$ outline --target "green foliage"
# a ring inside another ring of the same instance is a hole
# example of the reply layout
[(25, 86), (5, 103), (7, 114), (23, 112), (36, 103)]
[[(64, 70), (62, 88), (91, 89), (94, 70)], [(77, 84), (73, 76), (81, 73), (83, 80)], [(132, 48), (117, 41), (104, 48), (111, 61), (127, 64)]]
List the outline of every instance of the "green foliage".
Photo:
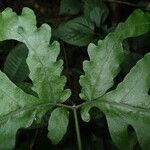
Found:
[(109, 9), (108, 11), (108, 9), (104, 3), (102, 3), (102, 0), (86, 0), (85, 2), (84, 9), (84, 13), (85, 17), (90, 19), (94, 24), (95, 22), (96, 27), (99, 27), (97, 28), (101, 27), (101, 26), (105, 21), (108, 16)]
[[(58, 61), (56, 60), (59, 53), (59, 44), (56, 42), (49, 44), (51, 33), (50, 27), (46, 23), (37, 29), (36, 25), (35, 16), (32, 10), (28, 8), (24, 8), (22, 12), (21, 16), (17, 16), (12, 10), (8, 8), (0, 14), (0, 41), (11, 39), (14, 39), (24, 43), (28, 47), (29, 51), (27, 62), (28, 66), (30, 70), (30, 75), (29, 75), (33, 82), (33, 90), (38, 94), (38, 98), (29, 95), (25, 93), (17, 87), (1, 72), (0, 79), (1, 84), (0, 101), (1, 105), (0, 106), (0, 126), (1, 140), (0, 149), (9, 149), (13, 147), (15, 143), (15, 137), (16, 133), (19, 128), (25, 128), (31, 126), (34, 121), (40, 123), (43, 116), (46, 112), (51, 110), (52, 107), (50, 105), (51, 103), (62, 102), (66, 100), (70, 96), (70, 92), (68, 90), (64, 91), (65, 81), (66, 81), (64, 77), (60, 76), (62, 69), (62, 61)], [(7, 88), (7, 92), (5, 91)]]
[(149, 53), (141, 60), (135, 66), (126, 77), (123, 82), (119, 84), (117, 88), (113, 91), (109, 92), (105, 94), (113, 85), (113, 81), (114, 77), (118, 74), (119, 70), (119, 66), (123, 61), (124, 54), (121, 42), (128, 37), (138, 36), (147, 32), (150, 30), (150, 13), (144, 13), (139, 10), (137, 10), (130, 16), (124, 24), (120, 24), (113, 33), (108, 34), (108, 35), (103, 41), (99, 41), (98, 46), (91, 44), (88, 49), (88, 52), (90, 56), (90, 61), (84, 61), (84, 67), (85, 75), (80, 77), (80, 83), (82, 87), (82, 93), (80, 94), (81, 98), (85, 100), (92, 101), (93, 99), (93, 103), (87, 103), (87, 105), (83, 107), (81, 113), (83, 120), (88, 121), (90, 120), (88, 112), (93, 107), (97, 107), (105, 113), (107, 120), (110, 133), (113, 140), (118, 147), (123, 150), (133, 150), (136, 143), (132, 143), (134, 137), (131, 136), (128, 132), (128, 126), (131, 125), (134, 129), (137, 135), (140, 144), (143, 150), (148, 150), (150, 145), (149, 141), (150, 137), (150, 116), (149, 112), (150, 104), (150, 98), (148, 93), (150, 86), (150, 73), (149, 69), (150, 63), (150, 55)]
[[(80, 78), (81, 91), (80, 96), (85, 102), (79, 105), (67, 105), (69, 97), (71, 93), (69, 89), (64, 89), (66, 82), (66, 78), (61, 75), (63, 68), (63, 61), (57, 59), (60, 52), (60, 47), (58, 42), (51, 42), (51, 28), (46, 23), (37, 29), (35, 16), (32, 10), (28, 8), (24, 8), (20, 16), (18, 15), (9, 8), (6, 8), (0, 15), (0, 41), (9, 40), (16, 40), (23, 43), (11, 51), (8, 56), (4, 66), (4, 73), (0, 71), (0, 149), (4, 150), (11, 149), (15, 146), (15, 141), (17, 133), (19, 129), (43, 126), (47, 125), (48, 129), (48, 136), (51, 140), (53, 144), (58, 144), (63, 138), (67, 131), (70, 118), (74, 115), (74, 122), (76, 131), (79, 150), (83, 149), (80, 134), (80, 129), (78, 121), (79, 117), (77, 113), (79, 109), (82, 119), (86, 122), (90, 121), (90, 111), (92, 107), (96, 107), (102, 111), (106, 117), (109, 130), (112, 140), (119, 149), (124, 150), (134, 150), (138, 142), (143, 150), (148, 150), (150, 146), (150, 98), (149, 94), (150, 84), (150, 53), (148, 53), (140, 60), (136, 64), (130, 71), (124, 79), (116, 88), (114, 82), (116, 77), (120, 71), (120, 67), (124, 62), (126, 55), (122, 45), (124, 40), (131, 37), (137, 37), (150, 31), (150, 13), (139, 10), (134, 11), (124, 23), (120, 23), (117, 28), (106, 36), (103, 40), (99, 40), (97, 46), (92, 43), (88, 46), (88, 52), (90, 60), (84, 61), (83, 66), (84, 74)], [(58, 37), (71, 44), (81, 46), (85, 46), (92, 41), (95, 41), (94, 36), (94, 29), (97, 28), (101, 29), (108, 15), (108, 10), (102, 1), (94, 0), (95, 1), (87, 0), (84, 4), (84, 16), (70, 20), (60, 25), (56, 31)], [(75, 14), (79, 11), (67, 12), (66, 5), (72, 7), (73, 1), (61, 1), (61, 14)], [(22, 82), (29, 74), (33, 84)], [(102, 112), (97, 118), (104, 118)], [(101, 138), (98, 138), (99, 143), (103, 143)], [(97, 112), (93, 114), (96, 119)], [(102, 145), (97, 147), (104, 149)], [(73, 149), (76, 148), (72, 144)]]
[(52, 140), (53, 144), (58, 144), (63, 137), (66, 132), (67, 132), (67, 128), (69, 121), (68, 119), (69, 113), (66, 109), (62, 108), (56, 108), (51, 114), (49, 121), (49, 123), (48, 127), (49, 133), (48, 135), (51, 140)]
[(84, 46), (90, 43), (93, 38), (94, 34), (94, 26), (90, 21), (83, 17), (79, 17), (72, 20), (69, 20), (69, 21), (59, 26), (58, 30), (57, 28), (57, 34), (58, 32), (57, 36), (66, 42), (70, 44), (76, 45), (79, 46)]
[(26, 82), (18, 82), (20, 83), (15, 83), (18, 87), (22, 89), (25, 93), (27, 93), (31, 95), (33, 95), (37, 97), (38, 96), (37, 93), (32, 90), (32, 86), (34, 86), (30, 83)]
[(4, 72), (9, 78), (11, 80), (14, 82), (20, 82), (26, 79), (29, 74), (29, 70), (27, 65), (26, 63), (26, 59), (28, 54), (28, 50), (26, 46), (24, 44), (20, 44), (18, 45), (11, 51), (6, 59), (4, 66)]
[[(137, 10), (130, 16), (124, 24), (119, 24), (115, 31), (107, 35), (107, 36), (102, 42), (101, 39), (98, 43), (98, 46), (94, 45), (95, 44), (90, 44), (88, 48), (88, 52), (90, 57), (90, 61), (85, 61), (83, 64), (83, 68), (85, 72), (85, 75), (81, 76), (80, 79), (80, 83), (82, 87), (82, 90), (80, 96), (82, 99), (91, 101), (100, 97), (106, 93), (106, 91), (110, 89), (113, 85), (113, 79), (115, 78), (119, 71), (119, 65), (123, 62), (124, 58), (124, 52), (122, 47), (122, 43), (125, 38), (131, 37), (138, 36), (147, 32), (150, 30), (150, 25), (149, 23), (150, 17), (149, 13), (145, 13), (145, 14), (139, 10)], [(141, 28), (138, 27), (140, 26)]]
[[(58, 28), (56, 28), (55, 32), (54, 32), (57, 38), (59, 38), (69, 44), (81, 47), (81, 46), (85, 46), (92, 42), (97, 40), (98, 37), (98, 39), (103, 37), (103, 34), (94, 30), (98, 27), (98, 31), (105, 30), (104, 27), (105, 20), (107, 19), (109, 11), (105, 4), (100, 0), (85, 0), (82, 7), (82, 3), (81, 3), (77, 0), (63, 0), (61, 1), (60, 10), (60, 14), (65, 14), (69, 16), (72, 15), (77, 14), (81, 11), (83, 15), (73, 19), (66, 20), (65, 19), (63, 23), (59, 24)], [(83, 6), (83, 8), (83, 12), (79, 9), (82, 8)]]
[(148, 93), (150, 86), (150, 70), (148, 69), (150, 64), (150, 53), (148, 53), (145, 57), (138, 62), (135, 67), (133, 67), (128, 75), (127, 75), (122, 83), (120, 83), (116, 89), (99, 98), (92, 103), (87, 105), (83, 107), (81, 112), (83, 120), (88, 121), (89, 121), (89, 116), (88, 112), (90, 108), (95, 106), (104, 112), (106, 116), (109, 128), (110, 133), (113, 140), (118, 147), (123, 150), (133, 150), (134, 147), (136, 143), (132, 144), (132, 139), (135, 138), (130, 135), (128, 131), (128, 126), (131, 125), (134, 129), (137, 135), (140, 144), (143, 149), (144, 150), (148, 150), (150, 142), (149, 144), (150, 134), (149, 136), (150, 129), (149, 124), (150, 126), (150, 116), (149, 112), (150, 108), (150, 98), (148, 94)]
[(40, 117), (40, 110), (39, 112), (40, 105), (40, 101), (38, 101), (38, 99), (32, 96), (28, 95), (22, 91), (22, 90), (17, 87), (8, 79), (4, 73), (0, 72), (0, 135), (1, 133), (0, 140), (0, 149), (9, 149), (13, 147), (14, 147), (15, 141), (15, 136), (19, 128), (26, 128), (30, 126), (35, 119), (36, 117)]
[(127, 149), (132, 150), (133, 148), (131, 147), (129, 134), (128, 133), (128, 125), (130, 125), (134, 128), (137, 135), (137, 137), (141, 146), (144, 150), (148, 150), (149, 149), (150, 129), (149, 124), (150, 126), (150, 116), (149, 112), (150, 108), (150, 97), (148, 93), (150, 86), (150, 70), (148, 69), (150, 65), (150, 53), (148, 53), (144, 58), (139, 61), (126, 77), (123, 82), (119, 84), (117, 88), (113, 91), (110, 92), (104, 96), (104, 99), (109, 102), (114, 104), (111, 108), (111, 110), (109, 107), (109, 112), (106, 110), (104, 110), (105, 113), (108, 121), (109, 129), (111, 133), (112, 137), (119, 148), (123, 150)]
[[(29, 51), (27, 62), (30, 71), (30, 75), (29, 75), (34, 84), (33, 89), (36, 93), (37, 91), (38, 96), (44, 100), (48, 99), (52, 101), (64, 101), (69, 97), (70, 93), (69, 91), (64, 91), (63, 88), (65, 84), (66, 81), (64, 77), (59, 75), (61, 74), (62, 69), (62, 62), (61, 60), (57, 61), (56, 60), (60, 50), (59, 51), (59, 46), (58, 42), (55, 42), (51, 44), (49, 44), (51, 34), (51, 30), (49, 26), (47, 24), (43, 24), (38, 30), (36, 27), (36, 23), (35, 16), (31, 10), (27, 8), (23, 8), (22, 15), (18, 17), (11, 9), (6, 9), (1, 15), (0, 31), (1, 33), (0, 41), (11, 39), (13, 39), (22, 42), (28, 47)], [(42, 53), (41, 51), (42, 48)]]

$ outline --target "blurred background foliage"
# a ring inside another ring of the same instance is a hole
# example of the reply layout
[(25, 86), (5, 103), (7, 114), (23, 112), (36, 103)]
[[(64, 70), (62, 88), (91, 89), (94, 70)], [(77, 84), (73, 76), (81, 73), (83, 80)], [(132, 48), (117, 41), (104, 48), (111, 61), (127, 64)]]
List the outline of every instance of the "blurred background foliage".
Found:
[[(135, 9), (139, 8), (145, 11), (150, 11), (150, 4), (149, 0), (101, 0), (0, 0), (0, 10), (3, 11), (6, 7), (10, 7), (20, 15), (23, 7), (28, 7), (34, 10), (37, 17), (37, 27), (46, 22), (52, 27), (52, 35), (51, 42), (54, 40), (59, 40), (61, 47), (61, 52), (59, 57), (64, 60), (64, 67), (63, 74), (67, 76), (68, 81), (66, 86), (71, 89), (73, 94), (67, 103), (72, 104), (79, 104), (82, 102), (79, 97), (80, 87), (78, 83), (79, 76), (83, 74), (82, 65), (83, 60), (88, 59), (87, 50), (88, 44), (92, 42), (96, 44), (99, 39), (103, 40), (109, 32), (113, 31), (118, 23), (124, 21)], [(8, 41), (0, 42), (0, 67), (14, 83), (28, 93), (36, 94), (31, 90), (32, 84), (28, 76), (29, 74), (29, 70), (25, 60), (28, 54), (28, 50), (25, 45), (16, 41), (10, 40)], [(47, 124), (43, 127), (29, 129), (25, 129), (18, 131), (16, 146), (16, 150), (45, 150), (49, 149), (60, 150), (77, 150), (75, 129), (73, 120), (71, 120), (67, 134), (61, 142), (56, 146), (52, 145), (50, 141), (47, 137)], [(104, 115), (98, 109), (92, 109), (91, 114), (92, 118), (90, 123), (85, 123), (80, 119), (81, 136), (84, 149), (89, 150), (117, 150), (111, 140)], [(127, 56), (124, 62), (121, 66), (121, 71), (115, 80), (116, 84), (123, 80), (124, 76), (126, 75), (139, 59), (143, 57), (145, 53), (150, 52), (150, 33), (134, 38), (126, 39), (123, 43), (124, 51)], [(134, 150), (140, 150), (138, 142)], [(133, 128), (129, 129), (129, 133), (134, 134)]]

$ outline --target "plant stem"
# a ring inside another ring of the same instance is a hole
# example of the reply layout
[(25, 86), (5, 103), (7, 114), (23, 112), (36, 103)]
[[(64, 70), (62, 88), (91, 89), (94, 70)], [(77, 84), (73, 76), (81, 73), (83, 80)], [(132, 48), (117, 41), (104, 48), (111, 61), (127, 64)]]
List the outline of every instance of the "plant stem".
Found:
[(116, 3), (121, 4), (128, 5), (129, 6), (136, 7), (137, 5), (132, 3), (126, 2), (119, 0), (104, 0), (104, 2)]
[(81, 150), (82, 150), (82, 145), (80, 133), (79, 122), (78, 123), (77, 111), (76, 107), (74, 107), (73, 112), (74, 112), (75, 124), (76, 132), (78, 145), (78, 149)]
[(58, 104), (52, 103), (49, 105), (61, 107), (69, 109), (74, 110), (73, 106), (68, 105), (64, 104)]
[(133, 7), (136, 7), (139, 8), (137, 7), (141, 8), (145, 8), (145, 6), (141, 4), (134, 4), (132, 3), (119, 0), (104, 0), (104, 2), (116, 3), (126, 5)]

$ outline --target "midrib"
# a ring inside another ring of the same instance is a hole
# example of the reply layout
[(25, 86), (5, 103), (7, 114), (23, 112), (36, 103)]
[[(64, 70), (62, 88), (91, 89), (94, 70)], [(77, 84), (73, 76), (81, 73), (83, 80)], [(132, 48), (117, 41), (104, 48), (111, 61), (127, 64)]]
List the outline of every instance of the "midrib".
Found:
[[(149, 115), (150, 115), (150, 109), (148, 108), (138, 107), (123, 103), (111, 102), (104, 100), (99, 100), (101, 101), (95, 100), (94, 101), (86, 102), (80, 105), (81, 107), (88, 104), (92, 104), (93, 107), (95, 107), (99, 106), (105, 114), (105, 110), (108, 110), (108, 107), (107, 106), (109, 105), (113, 107), (113, 110), (115, 107), (117, 111), (119, 108), (124, 108), (124, 110), (128, 110), (126, 111), (123, 111), (123, 109), (121, 109), (120, 110), (124, 112), (130, 111), (129, 110), (135, 112), (135, 111), (139, 113), (139, 115), (143, 111), (142, 116), (144, 112), (145, 113)], [(0, 124), (1, 124), (6, 121), (9, 116), (13, 117), (17, 115), (23, 111), (29, 111), (37, 109), (45, 109), (47, 107), (51, 107), (49, 106), (56, 107), (60, 104), (56, 103), (38, 103), (38, 104), (30, 106), (26, 106), (20, 109), (18, 109), (9, 113), (5, 115), (0, 117)], [(78, 106), (79, 105), (75, 106), (78, 107)], [(72, 107), (74, 107), (73, 105)], [(109, 108), (111, 108), (110, 106)]]

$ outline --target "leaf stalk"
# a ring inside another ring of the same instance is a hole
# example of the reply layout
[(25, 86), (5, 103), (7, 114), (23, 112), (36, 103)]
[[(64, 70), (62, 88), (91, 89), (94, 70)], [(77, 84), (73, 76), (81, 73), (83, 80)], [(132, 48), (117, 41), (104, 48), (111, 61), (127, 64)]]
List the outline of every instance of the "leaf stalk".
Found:
[(82, 145), (80, 131), (78, 119), (76, 106), (73, 110), (75, 121), (76, 135), (77, 135), (78, 149), (81, 150), (82, 150)]

